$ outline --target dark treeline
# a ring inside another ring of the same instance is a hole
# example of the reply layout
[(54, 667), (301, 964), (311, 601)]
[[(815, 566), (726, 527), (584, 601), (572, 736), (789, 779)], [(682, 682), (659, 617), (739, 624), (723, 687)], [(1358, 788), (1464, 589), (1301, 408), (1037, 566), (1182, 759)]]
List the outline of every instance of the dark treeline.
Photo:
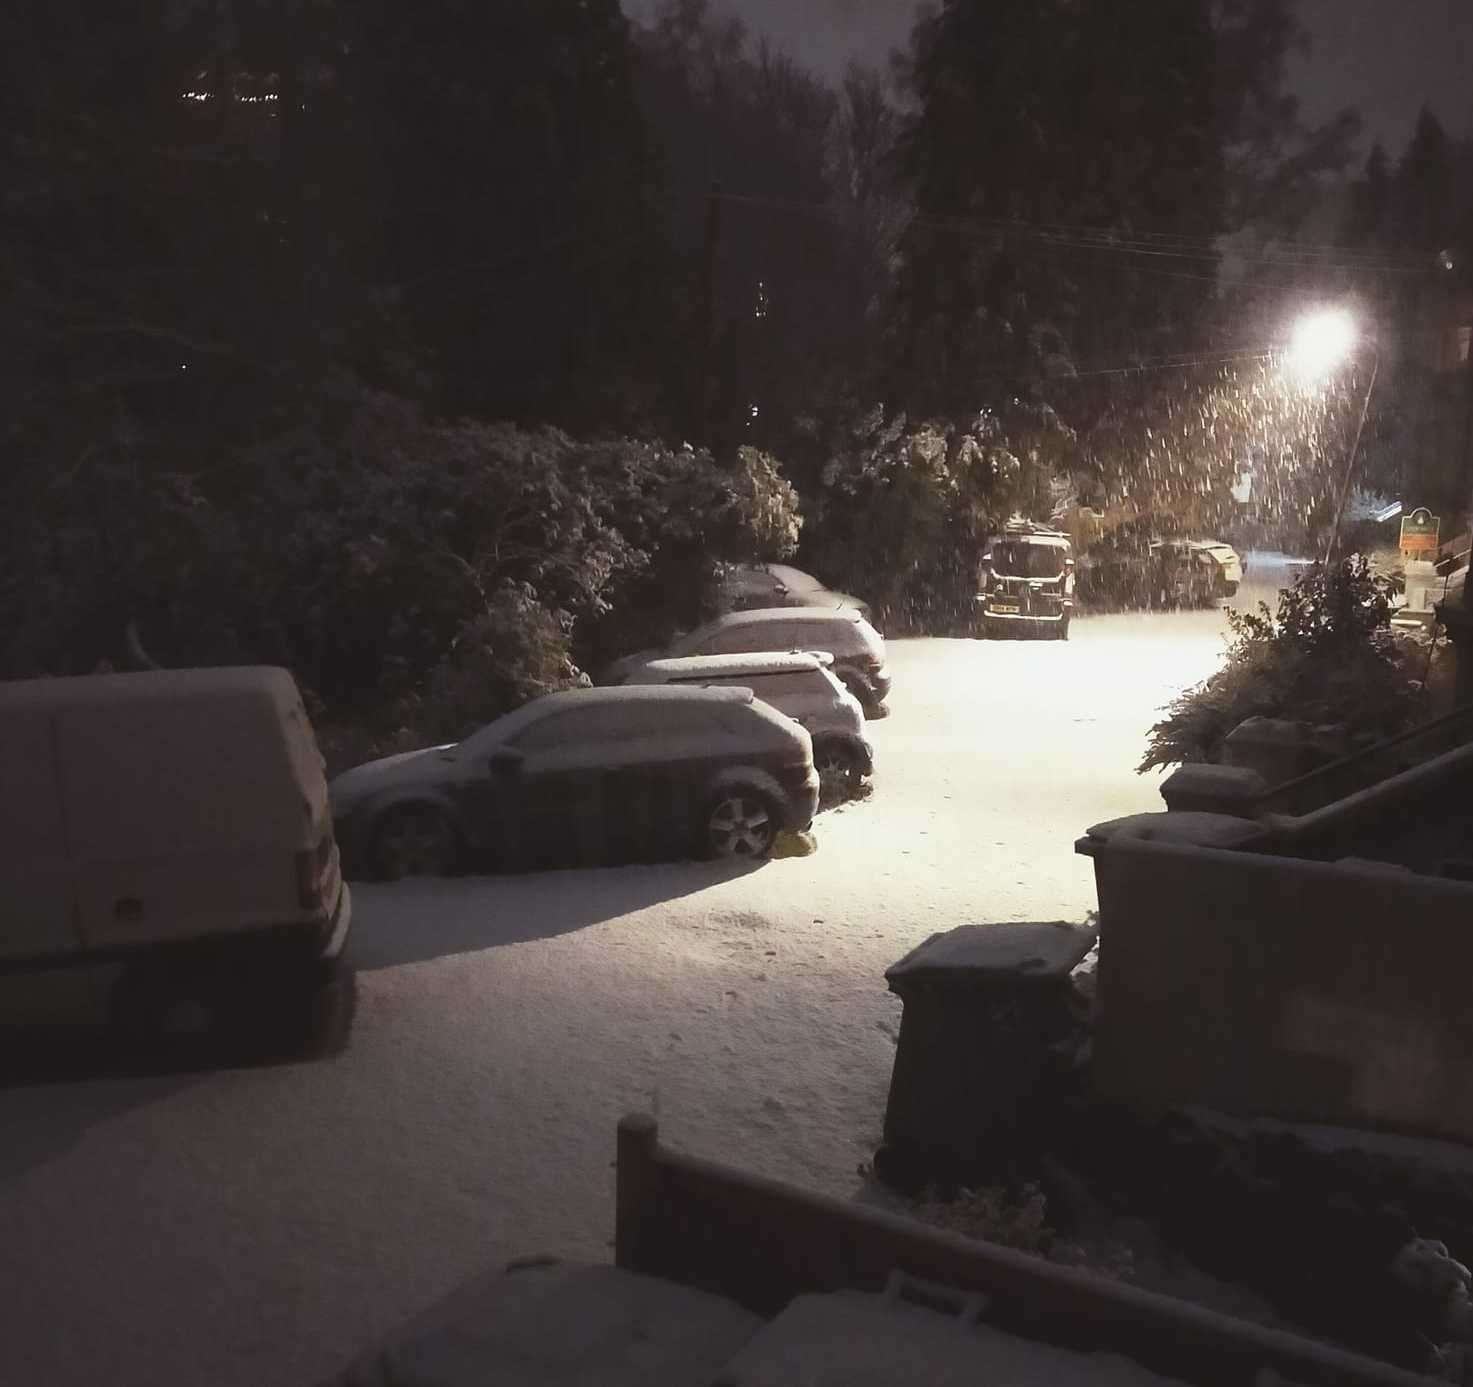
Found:
[[(1405, 338), (1471, 258), (1469, 153), (1426, 117), (1403, 156), (1374, 152), (1336, 225), (1323, 229), (1327, 190), (1345, 182), (1356, 119), (1306, 129), (1286, 88), (1285, 62), (1299, 40), (1288, 0), (952, 0), (923, 15), (893, 69), (823, 83), (702, 0), (671, 0), (648, 28), (629, 25), (615, 1), (181, 0), (132, 10), (94, 0), (20, 0), (0, 20), (4, 196), (0, 264), (6, 282), (0, 674), (71, 672), (112, 664), (262, 658), (289, 663), (335, 715), (393, 725), (473, 721), (625, 643), (698, 618), (716, 561), (793, 553), (836, 584), (866, 592), (891, 626), (942, 627), (967, 604), (978, 544), (1001, 516), (1086, 504), (1223, 514), (1239, 454), (1320, 463), (1260, 489), (1301, 525), (1324, 510), (1324, 459), (1354, 411), (1337, 399), (1281, 401), (1249, 355), (1299, 300), (1354, 291)], [(1424, 416), (1409, 392), (1377, 425), (1372, 470), (1383, 480)], [(474, 710), (458, 700), (490, 670), (498, 679)], [(1455, 272), (1412, 273), (1450, 248)]]

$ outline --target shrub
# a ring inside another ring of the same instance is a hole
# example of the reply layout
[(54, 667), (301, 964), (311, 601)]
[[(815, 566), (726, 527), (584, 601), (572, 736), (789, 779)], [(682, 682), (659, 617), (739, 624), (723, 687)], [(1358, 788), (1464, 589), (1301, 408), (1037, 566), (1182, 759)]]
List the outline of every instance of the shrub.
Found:
[(868, 598), (887, 633), (946, 633), (971, 623), (980, 558), (990, 535), (1016, 510), (1036, 519), (1047, 519), (1053, 504), (1050, 485), (1060, 449), (1071, 437), (1052, 415), (1014, 403), (1006, 420), (985, 411), (968, 421), (910, 423), (904, 415), (889, 417), (878, 407), (838, 428), (821, 468), (804, 489), (810, 509), (802, 552), (803, 562), (830, 584)]
[(1227, 735), (1242, 721), (1257, 716), (1292, 719), (1317, 725), (1334, 724), (1354, 733), (1390, 736), (1408, 724), (1414, 711), (1414, 690), (1406, 658), (1390, 637), (1390, 582), (1376, 575), (1363, 557), (1355, 556), (1326, 569), (1318, 563), (1297, 576), (1294, 586), (1281, 593), (1276, 616), (1261, 602), (1256, 613), (1228, 612), (1233, 636), (1223, 669), (1178, 697), (1152, 730), (1139, 771), (1181, 763), (1218, 760)]
[(771, 458), (745, 448), (726, 466), (707, 454), (627, 439), (581, 442), (555, 429), (426, 419), (411, 402), (338, 380), (286, 429), (221, 450), (186, 473), (98, 451), (63, 477), (35, 487), (9, 517), (0, 558), (0, 677), (89, 672), (101, 662), (137, 665), (135, 631), (152, 659), (169, 666), (264, 662), (287, 665), (314, 698), (314, 714), (339, 756), (458, 736), (539, 692), (577, 679), (576, 659), (612, 639), (629, 611), (659, 633), (697, 614), (719, 560), (790, 553), (799, 525), (796, 496)]

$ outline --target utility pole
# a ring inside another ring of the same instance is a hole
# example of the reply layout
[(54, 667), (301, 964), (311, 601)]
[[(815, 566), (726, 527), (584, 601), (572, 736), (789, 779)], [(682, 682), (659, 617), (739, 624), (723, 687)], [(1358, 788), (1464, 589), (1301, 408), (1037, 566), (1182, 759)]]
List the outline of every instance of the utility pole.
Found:
[[(1473, 533), (1473, 324), (1470, 324), (1470, 338), (1467, 358), (1464, 367), (1466, 402), (1462, 447), (1462, 460), (1465, 483), (1470, 498), (1468, 524), (1469, 530)], [(1469, 572), (1473, 574), (1473, 554), (1470, 554)], [(1469, 307), (1473, 310), (1473, 291), (1470, 291)], [(1455, 326), (1455, 333), (1461, 329), (1461, 323)]]
[(1324, 563), (1327, 570), (1335, 556), (1342, 513), (1351, 486), (1370, 403), (1379, 372), (1380, 358), (1379, 347), (1373, 343), (1374, 357), (1371, 375), (1365, 394), (1354, 438), (1347, 462), (1334, 513), (1331, 531), (1327, 544)]
[(709, 446), (711, 441), (711, 422), (710, 418), (712, 383), (715, 364), (715, 280), (721, 228), (721, 187), (718, 181), (712, 180), (707, 195), (702, 254), (701, 282), (698, 303), (695, 384), (693, 395), (692, 422), (698, 446)]
[[(1468, 576), (1473, 573), (1473, 554), (1470, 553), (1463, 586), (1437, 605), (1436, 610), (1455, 647), (1455, 703), (1461, 705), (1473, 701), (1473, 614), (1466, 605), (1471, 594), (1467, 590)], [(1469, 499), (1469, 528), (1473, 531), (1473, 341), (1470, 341), (1467, 361), (1463, 364), (1467, 397), (1462, 444), (1462, 461), (1465, 485)], [(1462, 324), (1454, 324), (1455, 331)]]

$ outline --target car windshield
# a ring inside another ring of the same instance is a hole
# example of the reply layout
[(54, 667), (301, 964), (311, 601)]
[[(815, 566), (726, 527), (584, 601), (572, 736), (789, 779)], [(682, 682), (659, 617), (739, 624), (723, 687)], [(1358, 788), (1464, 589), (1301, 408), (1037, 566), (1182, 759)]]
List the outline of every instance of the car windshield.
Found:
[(994, 545), (991, 565), (993, 572), (1005, 576), (1018, 576), (1036, 578), (1058, 578), (1064, 571), (1065, 550), (1060, 546), (1031, 543), (1027, 541), (1007, 541)]

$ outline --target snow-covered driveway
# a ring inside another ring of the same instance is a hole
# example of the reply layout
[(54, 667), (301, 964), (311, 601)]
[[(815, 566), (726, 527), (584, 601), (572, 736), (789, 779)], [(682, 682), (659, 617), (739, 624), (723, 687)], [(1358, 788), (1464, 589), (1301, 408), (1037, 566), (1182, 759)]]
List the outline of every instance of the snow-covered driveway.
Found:
[(690, 1149), (844, 1196), (878, 1139), (899, 1012), (882, 970), (931, 932), (969, 921), (1081, 917), (1094, 903), (1089, 862), (1072, 855), (1072, 840), (1092, 821), (1160, 805), (1155, 778), (1133, 774), (1154, 710), (1181, 686), (1208, 673), (1221, 654), (1221, 617), (1214, 613), (1080, 619), (1069, 643), (892, 642), (893, 716), (869, 725), (879, 761), (874, 798), (819, 818), (817, 855), (742, 871), (692, 863), (356, 889), (359, 1010), (350, 1049), (336, 1061), (210, 1074), (11, 1087), (0, 1091), (0, 1267), (6, 1314), (0, 1341), (0, 1383), (58, 1387), (294, 1387), (311, 1383), (482, 1268), (523, 1252), (603, 1257), (612, 1234), (614, 1122), (631, 1107), (657, 1110), (665, 1137)]

